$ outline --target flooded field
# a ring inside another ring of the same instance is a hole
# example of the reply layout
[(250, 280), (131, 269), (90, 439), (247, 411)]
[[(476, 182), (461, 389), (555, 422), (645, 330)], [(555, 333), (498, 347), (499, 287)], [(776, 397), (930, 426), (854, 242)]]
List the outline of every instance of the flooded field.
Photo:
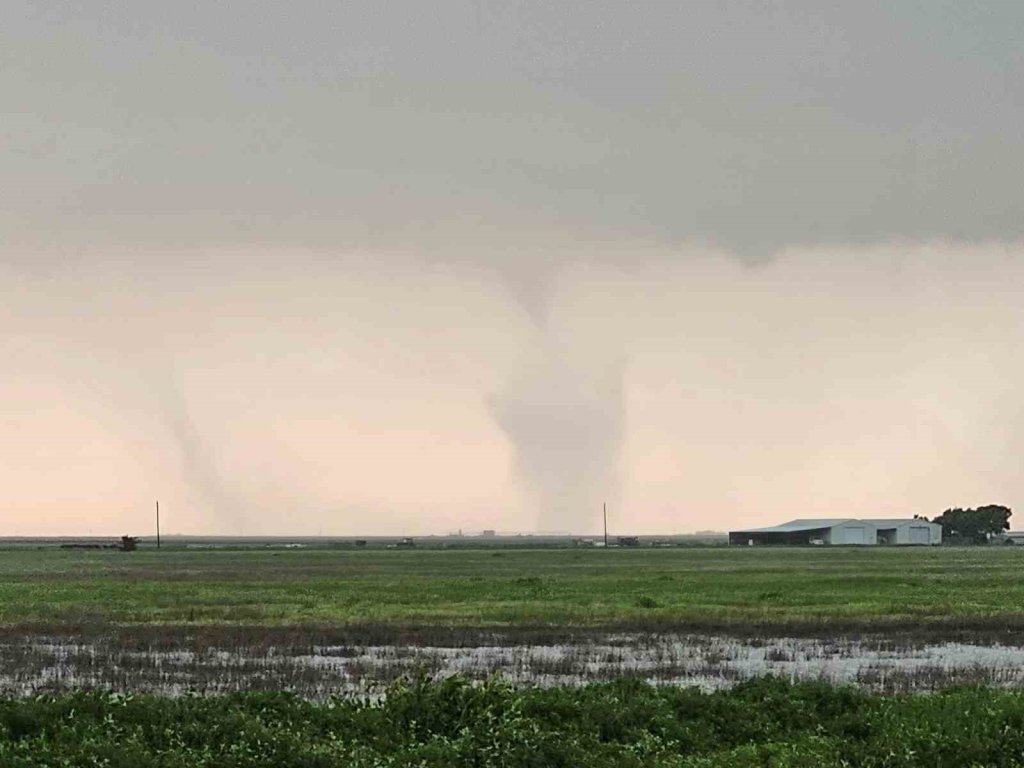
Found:
[(499, 677), (521, 686), (556, 687), (631, 678), (662, 686), (694, 686), (714, 692), (763, 675), (859, 685), (869, 692), (933, 691), (965, 683), (1024, 690), (1024, 586), (1018, 579), (1024, 548), (881, 551), (796, 549), (752, 551), (722, 548), (607, 551), (542, 550), (446, 551), (141, 551), (133, 553), (11, 549), (0, 560), (5, 592), (0, 605), (0, 695), (22, 696), (84, 689), (206, 695), (243, 690), (290, 691), (314, 702), (341, 695), (376, 696), (395, 680), (417, 675), (438, 679), (461, 674), (475, 680)]
[(175, 696), (190, 692), (207, 695), (243, 690), (287, 690), (314, 701), (340, 695), (377, 696), (396, 679), (421, 675), (436, 679), (457, 675), (480, 680), (498, 676), (520, 685), (571, 686), (630, 677), (661, 686), (695, 686), (707, 691), (720, 690), (762, 675), (776, 675), (792, 681), (817, 680), (858, 685), (866, 690), (883, 693), (933, 691), (968, 683), (1024, 690), (1024, 647), (962, 643), (910, 644), (870, 638), (828, 640), (801, 638), (742, 639), (703, 635), (638, 636), (609, 634), (570, 644), (494, 644), (454, 647), (435, 645), (265, 645), (179, 649), (130, 646), (96, 637), (80, 640), (40, 636), (0, 642), (0, 695), (23, 697), (44, 693), (88, 689), (154, 693)]

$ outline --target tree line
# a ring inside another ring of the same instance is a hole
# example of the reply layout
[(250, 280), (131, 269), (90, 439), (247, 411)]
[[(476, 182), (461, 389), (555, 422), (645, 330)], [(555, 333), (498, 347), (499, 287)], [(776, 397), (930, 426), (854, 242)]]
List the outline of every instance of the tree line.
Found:
[(1011, 508), (1001, 505), (988, 505), (975, 508), (953, 508), (945, 510), (940, 516), (933, 518), (930, 522), (942, 525), (943, 541), (947, 543), (982, 544), (1010, 529), (1009, 519), (1012, 514)]

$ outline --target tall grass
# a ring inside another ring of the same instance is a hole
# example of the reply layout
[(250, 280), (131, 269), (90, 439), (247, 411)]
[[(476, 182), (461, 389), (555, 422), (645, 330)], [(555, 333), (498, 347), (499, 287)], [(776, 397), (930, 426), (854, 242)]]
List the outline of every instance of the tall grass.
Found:
[(94, 693), (0, 703), (0, 765), (14, 767), (47, 766), (219, 767), (268, 766), (287, 768), (394, 766), (504, 768), (656, 766), (691, 768), (774, 766), (838, 767), (913, 766), (947, 767), (1024, 765), (1024, 695), (981, 689), (964, 689), (926, 696), (885, 697), (819, 684), (793, 685), (773, 679), (754, 680), (727, 692), (704, 694), (692, 689), (656, 689), (641, 683), (625, 681), (577, 689), (517, 690), (495, 680), (480, 686), (454, 678), (437, 684), (419, 680), (394, 686), (380, 704), (345, 699), (318, 706), (284, 694), (241, 694), (215, 698), (166, 699)]

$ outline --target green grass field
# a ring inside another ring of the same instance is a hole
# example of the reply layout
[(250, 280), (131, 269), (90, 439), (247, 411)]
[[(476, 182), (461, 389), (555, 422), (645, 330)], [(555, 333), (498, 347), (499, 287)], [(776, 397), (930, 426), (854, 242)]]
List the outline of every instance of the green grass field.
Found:
[(216, 624), (221, 623), (278, 625), (383, 623), (413, 625), (495, 627), (553, 626), (570, 627), (689, 626), (695, 629), (756, 627), (760, 629), (928, 627), (1024, 628), (1024, 550), (1009, 547), (916, 549), (755, 549), (697, 548), (618, 550), (411, 550), (140, 551), (133, 553), (48, 550), (0, 550), (0, 622), (7, 627), (39, 623)]

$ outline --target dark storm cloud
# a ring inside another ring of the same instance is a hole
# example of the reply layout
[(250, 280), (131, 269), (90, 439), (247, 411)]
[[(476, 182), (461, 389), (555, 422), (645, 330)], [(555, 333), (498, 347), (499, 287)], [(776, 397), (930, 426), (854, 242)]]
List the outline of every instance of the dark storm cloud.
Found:
[(307, 3), (287, 11), (270, 2), (251, 3), (243, 14), (225, 4), (22, 4), (6, 24), (1, 85), (5, 96), (3, 174), (20, 191), (3, 202), (4, 227), (16, 238), (183, 243), (252, 240), (325, 246), (402, 245), (500, 264), (515, 257), (490, 248), (496, 241), (541, 245), (557, 237), (584, 242), (615, 235), (664, 241), (712, 243), (757, 257), (791, 244), (875, 242), (894, 238), (1015, 239), (1024, 234), (1024, 204), (1016, 191), (1024, 164), (1024, 72), (1018, 42), (1024, 30), (1024, 8), (1016, 3), (905, 2), (837, 5), (809, 2), (589, 3), (479, 2), (434, 5), (395, 2)]

